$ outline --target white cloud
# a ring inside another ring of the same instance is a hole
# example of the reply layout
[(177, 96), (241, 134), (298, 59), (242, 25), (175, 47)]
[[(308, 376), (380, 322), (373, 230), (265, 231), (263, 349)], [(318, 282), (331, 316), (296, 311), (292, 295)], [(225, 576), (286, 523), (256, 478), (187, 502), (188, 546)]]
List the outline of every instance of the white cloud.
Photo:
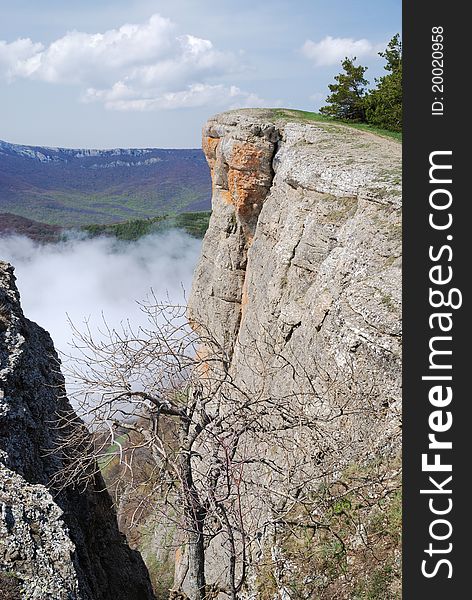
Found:
[(69, 32), (46, 47), (42, 46), (33, 54), (17, 62), (16, 67), (12, 72), (13, 76), (34, 78), (52, 83), (74, 83), (107, 82), (123, 75), (129, 70), (153, 61), (163, 60), (172, 54), (175, 37), (173, 33), (174, 25), (168, 20), (154, 14), (147, 23), (140, 25), (125, 24), (119, 28), (100, 33), (89, 34), (77, 31)]
[(20, 38), (15, 41), (10, 43), (0, 40), (0, 76), (10, 80), (17, 76), (19, 71), (23, 70), (26, 74), (26, 64), (40, 54), (44, 47), (41, 43), (34, 43), (28, 38)]
[(151, 97), (142, 97), (140, 92), (127, 86), (121, 81), (109, 90), (97, 90), (92, 88), (88, 89), (84, 98), (85, 102), (102, 101), (107, 109), (125, 111), (150, 111), (158, 109), (193, 108), (208, 105), (231, 108), (252, 107), (265, 107), (272, 106), (275, 102), (266, 100), (254, 94), (243, 91), (236, 86), (228, 86), (221, 84), (211, 85), (202, 83), (189, 85), (186, 89), (175, 92), (167, 92)]
[(384, 48), (384, 44), (374, 44), (365, 38), (357, 40), (350, 38), (335, 38), (331, 36), (327, 36), (317, 43), (307, 39), (301, 50), (303, 55), (310, 60), (317, 66), (321, 67), (325, 66), (329, 66), (340, 63), (346, 57), (355, 57), (360, 58), (370, 56), (376, 56), (378, 52)]
[(185, 304), (185, 294), (189, 292), (194, 268), (200, 252), (201, 242), (179, 231), (172, 230), (166, 233), (147, 236), (133, 243), (120, 242), (110, 238), (101, 237), (92, 239), (78, 237), (56, 244), (39, 245), (24, 237), (0, 237), (0, 257), (14, 265), (24, 313), (50, 332), (57, 349), (65, 353), (69, 353), (72, 334), (67, 317), (80, 329), (86, 319), (94, 332), (102, 325), (104, 316), (112, 328), (119, 329), (120, 323), (128, 321), (135, 328), (146, 325), (146, 321), (137, 303), (146, 299), (152, 289), (157, 300)]
[(24, 78), (58, 84), (72, 84), (82, 87), (81, 99), (88, 102), (100, 101), (110, 110), (153, 110), (209, 105), (226, 106), (243, 105), (250, 100), (256, 106), (269, 104), (256, 95), (240, 90), (229, 83), (222, 83), (217, 80), (227, 79), (242, 67), (234, 54), (217, 50), (210, 41), (191, 35), (176, 35), (176, 26), (169, 20), (155, 13), (145, 24), (129, 24), (101, 33), (69, 32), (46, 47), (29, 39), (19, 39), (9, 44), (0, 40), (0, 75), (10, 81), (16, 78)]
[(50, 333), (56, 348), (62, 355), (69, 392), (74, 390), (73, 382), (67, 377), (69, 358), (82, 356), (74, 347), (74, 339), (71, 323), (80, 333), (89, 330), (95, 340), (104, 341), (103, 331), (108, 327), (113, 330), (149, 328), (150, 323), (138, 304), (154, 298), (157, 302), (186, 305), (195, 266), (200, 253), (201, 242), (180, 231), (172, 230), (165, 233), (146, 236), (135, 242), (120, 242), (112, 238), (101, 237), (92, 239), (77, 236), (60, 243), (40, 245), (24, 237), (16, 236), (0, 237), (0, 257), (14, 265), (23, 310), (26, 316), (43, 327)]

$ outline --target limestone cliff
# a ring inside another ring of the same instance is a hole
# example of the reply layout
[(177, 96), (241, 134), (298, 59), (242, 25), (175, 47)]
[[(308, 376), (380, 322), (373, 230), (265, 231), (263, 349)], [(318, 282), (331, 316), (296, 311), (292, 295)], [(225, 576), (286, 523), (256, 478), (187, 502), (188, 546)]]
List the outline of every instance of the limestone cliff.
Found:
[[(288, 348), (311, 373), (315, 362), (329, 362), (343, 370), (348, 364), (360, 379), (374, 383), (381, 392), (378, 400), (384, 407), (382, 444), (398, 432), (401, 392), (401, 145), (396, 141), (334, 124), (304, 122), (275, 111), (249, 110), (225, 113), (209, 120), (203, 131), (203, 146), (212, 172), (213, 188), (213, 212), (194, 280), (189, 306), (190, 318), (207, 325), (233, 355), (233, 367), (240, 377), (251, 377), (242, 357), (243, 351), (260, 342), (264, 332), (271, 332), (273, 345)], [(286, 386), (292, 383), (275, 380), (270, 385)]]
[(23, 599), (52, 600), (147, 600), (153, 597), (146, 568), (138, 554), (130, 550), (118, 529), (111, 501), (107, 493), (97, 491), (104, 486), (102, 481), (97, 480), (94, 488), (83, 492), (70, 488), (56, 495), (47, 485), (61, 466), (61, 457), (56, 447), (58, 432), (55, 426), (59, 413), (70, 410), (64, 389), (64, 380), (60, 372), (58, 358), (49, 334), (23, 316), (12, 267), (0, 261), (0, 597), (9, 600)]
[[(326, 446), (313, 449), (313, 475), (329, 454), (333, 482), (351, 478), (345, 485), (355, 489), (354, 478), (363, 479), (374, 505), (379, 500), (379, 513), (392, 523), (398, 507), (401, 400), (401, 143), (342, 125), (304, 120), (297, 112), (272, 110), (242, 110), (221, 114), (209, 120), (203, 131), (203, 147), (211, 169), (213, 184), (212, 215), (195, 275), (189, 306), (190, 321), (204, 324), (225, 347), (230, 357), (235, 386), (263, 390), (275, 398), (317, 392), (317, 410), (334, 417)], [(369, 570), (390, 569), (384, 597), (396, 597), (399, 573), (397, 532), (392, 532), (389, 549), (382, 539), (378, 564), (343, 548), (344, 558), (350, 566), (341, 583), (325, 574), (334, 567), (319, 560), (308, 568), (327, 569), (317, 584), (307, 574), (305, 590), (303, 568), (297, 561), (294, 541), (279, 550), (292, 555), (285, 580), (271, 547), (273, 568), (263, 587), (278, 581), (271, 593), (259, 591), (256, 575), (250, 590), (250, 598), (352, 598)], [(375, 545), (382, 536), (375, 528), (376, 509), (366, 508), (361, 516), (355, 514), (370, 543)], [(378, 481), (390, 482), (381, 493), (369, 479), (373, 465), (382, 465)], [(343, 535), (353, 548), (360, 548), (359, 531), (346, 526)], [(291, 374), (277, 366), (282, 358), (294, 366)], [(332, 503), (323, 516), (331, 519), (338, 509)], [(387, 510), (381, 497), (396, 498)], [(305, 591), (291, 594), (290, 588), (297, 585)], [(322, 502), (312, 510), (322, 516)], [(365, 580), (365, 594), (374, 593)], [(354, 506), (354, 494), (349, 495), (349, 506)]]

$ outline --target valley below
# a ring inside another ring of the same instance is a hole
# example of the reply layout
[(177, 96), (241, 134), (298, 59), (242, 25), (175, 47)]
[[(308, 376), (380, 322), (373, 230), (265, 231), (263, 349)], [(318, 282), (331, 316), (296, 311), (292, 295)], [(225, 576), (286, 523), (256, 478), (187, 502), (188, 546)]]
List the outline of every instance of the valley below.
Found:
[(208, 168), (202, 150), (141, 149), (87, 150), (22, 146), (0, 141), (0, 213), (15, 215), (50, 225), (70, 228), (93, 224), (106, 224), (187, 212), (210, 210), (211, 186)]

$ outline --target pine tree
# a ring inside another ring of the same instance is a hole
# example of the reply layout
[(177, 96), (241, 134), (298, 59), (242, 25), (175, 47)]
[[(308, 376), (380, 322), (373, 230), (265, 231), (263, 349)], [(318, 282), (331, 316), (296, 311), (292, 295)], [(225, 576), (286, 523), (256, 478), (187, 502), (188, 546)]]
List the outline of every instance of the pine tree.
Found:
[(377, 87), (369, 93), (366, 99), (366, 113), (367, 121), (373, 125), (394, 131), (401, 131), (402, 127), (402, 44), (398, 33), (390, 41), (385, 51), (378, 54), (386, 60), (385, 70), (389, 73), (377, 80), (376, 79)]
[(336, 82), (328, 86), (331, 93), (326, 100), (328, 106), (321, 107), (320, 112), (325, 115), (339, 119), (360, 122), (366, 122), (366, 117), (365, 106), (364, 101), (366, 93), (366, 87), (369, 82), (363, 77), (367, 68), (360, 65), (355, 65), (356, 57), (351, 59), (346, 57), (342, 63), (343, 72), (334, 77)]

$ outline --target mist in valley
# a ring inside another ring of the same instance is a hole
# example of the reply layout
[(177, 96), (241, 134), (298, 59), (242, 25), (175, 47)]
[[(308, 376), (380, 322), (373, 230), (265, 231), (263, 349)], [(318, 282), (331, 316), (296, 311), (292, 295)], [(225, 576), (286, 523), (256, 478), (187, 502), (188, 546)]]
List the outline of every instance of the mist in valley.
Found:
[(87, 323), (93, 333), (103, 329), (104, 319), (109, 327), (119, 329), (122, 323), (128, 322), (134, 328), (148, 324), (139, 304), (153, 293), (157, 300), (168, 301), (179, 304), (185, 303), (190, 290), (193, 272), (200, 252), (202, 242), (178, 230), (172, 230), (164, 233), (150, 235), (133, 242), (122, 242), (110, 237), (88, 238), (76, 236), (55, 244), (38, 244), (23, 236), (11, 236), (0, 238), (0, 258), (14, 264), (23, 309), (26, 316), (49, 331), (59, 352), (67, 355), (71, 353), (72, 332), (69, 320), (80, 330)]

